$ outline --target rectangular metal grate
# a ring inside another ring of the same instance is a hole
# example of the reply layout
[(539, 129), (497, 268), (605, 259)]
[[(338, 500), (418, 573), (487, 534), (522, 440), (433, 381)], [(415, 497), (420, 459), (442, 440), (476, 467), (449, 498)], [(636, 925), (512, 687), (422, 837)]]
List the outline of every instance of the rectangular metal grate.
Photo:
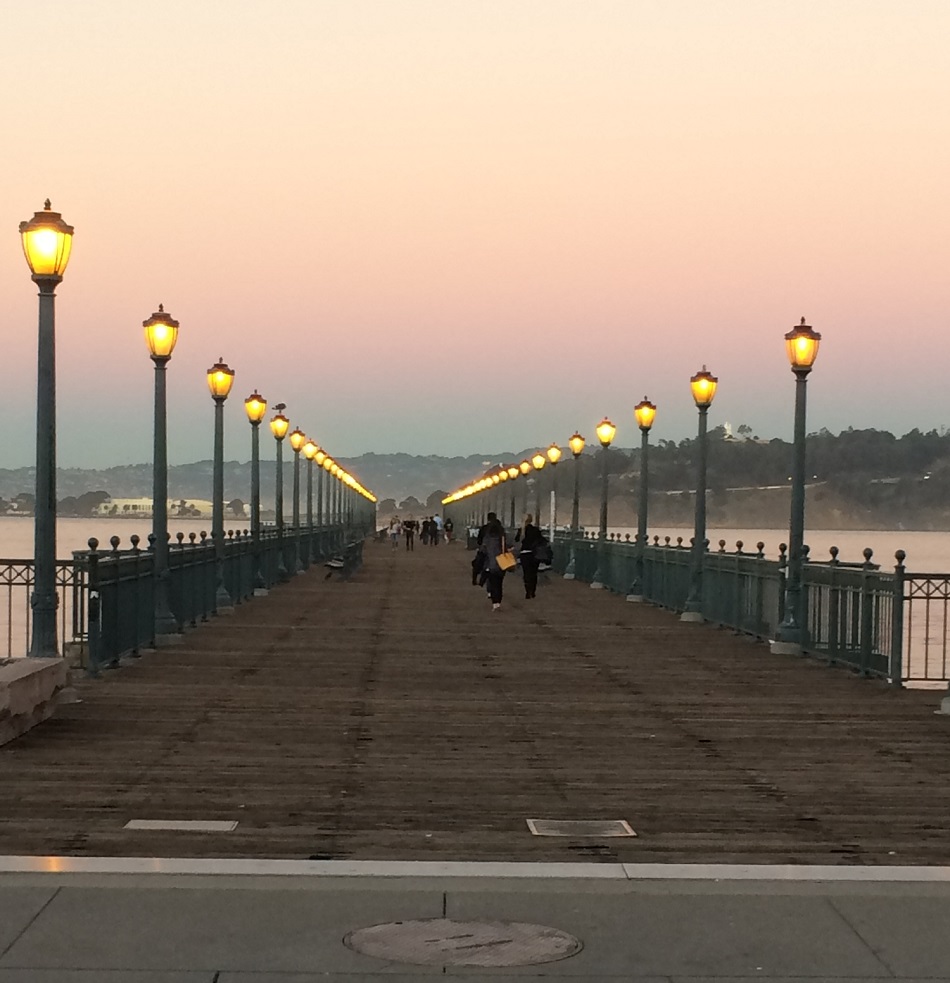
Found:
[(129, 830), (158, 831), (207, 832), (231, 832), (239, 825), (237, 821), (171, 820), (131, 820), (125, 824), (124, 828)]
[(589, 820), (591, 821), (536, 819), (527, 819), (526, 822), (531, 833), (536, 836), (557, 836), (587, 839), (598, 839), (620, 837), (636, 837), (636, 833), (625, 820)]

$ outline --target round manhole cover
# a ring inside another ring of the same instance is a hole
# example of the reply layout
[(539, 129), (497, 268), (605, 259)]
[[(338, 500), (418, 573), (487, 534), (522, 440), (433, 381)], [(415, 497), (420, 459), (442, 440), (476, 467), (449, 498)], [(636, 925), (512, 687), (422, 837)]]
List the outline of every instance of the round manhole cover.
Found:
[(493, 921), (458, 921), (441, 918), (434, 918), (381, 924), (356, 930), (344, 936), (344, 944), (355, 951), (377, 958), (427, 966), (458, 966), (503, 967), (547, 963), (567, 958), (581, 952), (582, 944), (577, 938), (554, 928), (526, 923)]

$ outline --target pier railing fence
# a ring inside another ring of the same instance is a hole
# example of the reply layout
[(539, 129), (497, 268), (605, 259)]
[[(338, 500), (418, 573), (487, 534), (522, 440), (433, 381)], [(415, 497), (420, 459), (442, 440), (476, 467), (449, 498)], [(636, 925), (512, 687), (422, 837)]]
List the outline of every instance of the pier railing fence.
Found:
[[(844, 562), (833, 547), (827, 560), (817, 561), (806, 554), (803, 566), (803, 620), (806, 627), (805, 653), (899, 685), (950, 682), (950, 574), (907, 573), (904, 551), (897, 551), (893, 568), (883, 570), (866, 548), (861, 562)], [(592, 533), (557, 533), (553, 567), (559, 574), (571, 569), (576, 580), (590, 584), (595, 578), (607, 589), (679, 612), (684, 611), (692, 579), (692, 541), (653, 538), (642, 545), (628, 536), (611, 535), (603, 543)], [(777, 559), (766, 558), (762, 542), (749, 551), (740, 540), (730, 552), (722, 539), (713, 551), (706, 542), (702, 557), (702, 614), (705, 620), (766, 640), (773, 639), (783, 618), (787, 559), (784, 545)]]
[[(91, 538), (87, 550), (75, 551), (71, 559), (57, 561), (58, 630), (65, 654), (78, 649), (91, 675), (155, 644), (154, 551), (133, 534), (127, 547), (114, 535), (106, 546)], [(257, 590), (268, 590), (312, 565), (352, 552), (346, 548), (372, 531), (360, 525), (337, 525), (285, 528), (264, 527), (257, 542), (247, 530), (228, 530), (222, 546), (222, 577), (231, 605), (246, 603)], [(180, 630), (187, 631), (217, 614), (217, 554), (212, 538), (204, 533), (169, 537), (168, 582), (169, 606)], [(27, 655), (31, 629), (30, 598), (33, 586), (33, 560), (0, 560), (0, 591), (5, 617), (0, 660)]]

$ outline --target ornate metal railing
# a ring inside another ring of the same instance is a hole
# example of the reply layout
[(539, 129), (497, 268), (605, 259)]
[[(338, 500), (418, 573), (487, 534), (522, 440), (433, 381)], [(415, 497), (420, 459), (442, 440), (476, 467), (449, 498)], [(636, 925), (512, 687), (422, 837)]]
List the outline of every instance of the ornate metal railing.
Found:
[[(0, 663), (14, 657), (26, 655), (29, 649), (32, 621), (30, 599), (34, 583), (34, 565), (32, 560), (14, 559), (0, 559), (0, 596), (3, 614), (0, 618)], [(82, 600), (85, 589), (85, 573), (70, 560), (59, 560), (56, 565), (56, 589), (58, 601), (57, 617), (59, 637), (66, 640), (85, 635), (86, 629), (86, 610)]]
[[(896, 684), (950, 681), (950, 574), (913, 574), (905, 571), (903, 550), (896, 553), (892, 570), (883, 570), (872, 561), (873, 551), (865, 549), (862, 562), (842, 562), (833, 547), (826, 562), (807, 559), (803, 567), (803, 599), (807, 654)], [(693, 543), (655, 538), (641, 549), (635, 539), (611, 535), (603, 545), (591, 534), (579, 534), (572, 544), (569, 533), (558, 533), (554, 569), (563, 574), (569, 565), (576, 579), (590, 583), (595, 577), (610, 591), (631, 595), (676, 611), (684, 611), (690, 586)], [(731, 553), (722, 539), (717, 550), (703, 553), (702, 614), (706, 620), (764, 639), (773, 639), (784, 615), (784, 592), (787, 561), (784, 544), (777, 560), (766, 559), (762, 542), (750, 553), (740, 540)]]
[[(59, 637), (65, 651), (77, 646), (82, 650), (86, 667), (92, 675), (155, 644), (154, 616), (155, 612), (153, 551), (134, 535), (125, 549), (119, 536), (112, 537), (106, 550), (93, 538), (87, 550), (73, 552), (72, 560), (57, 560), (57, 585), (59, 600)], [(222, 549), (222, 582), (233, 605), (242, 604), (254, 596), (255, 590), (268, 589), (291, 578), (297, 570), (339, 555), (347, 558), (348, 573), (353, 564), (347, 546), (372, 531), (361, 526), (331, 526), (278, 530), (266, 526), (257, 544), (247, 530), (228, 530)], [(211, 538), (203, 533), (178, 534), (169, 543), (169, 606), (181, 630), (189, 630), (217, 613), (217, 554)], [(6, 651), (0, 650), (0, 660), (27, 655), (31, 630), (30, 595), (33, 584), (32, 560), (0, 560), (0, 590), (5, 602), (5, 623), (0, 621)]]

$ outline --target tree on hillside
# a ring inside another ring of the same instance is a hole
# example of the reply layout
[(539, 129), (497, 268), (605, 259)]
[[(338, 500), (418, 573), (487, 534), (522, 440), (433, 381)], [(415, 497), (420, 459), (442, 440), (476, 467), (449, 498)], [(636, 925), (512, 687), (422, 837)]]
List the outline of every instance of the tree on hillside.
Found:
[(246, 516), (244, 503), (240, 498), (236, 498), (227, 503), (227, 508), (231, 515), (236, 518), (245, 518)]
[(102, 490), (85, 492), (75, 498), (75, 514), (79, 516), (88, 516), (96, 514), (100, 505), (110, 500), (110, 494)]
[(415, 497), (410, 495), (399, 504), (399, 509), (403, 511), (423, 511), (423, 505)]

